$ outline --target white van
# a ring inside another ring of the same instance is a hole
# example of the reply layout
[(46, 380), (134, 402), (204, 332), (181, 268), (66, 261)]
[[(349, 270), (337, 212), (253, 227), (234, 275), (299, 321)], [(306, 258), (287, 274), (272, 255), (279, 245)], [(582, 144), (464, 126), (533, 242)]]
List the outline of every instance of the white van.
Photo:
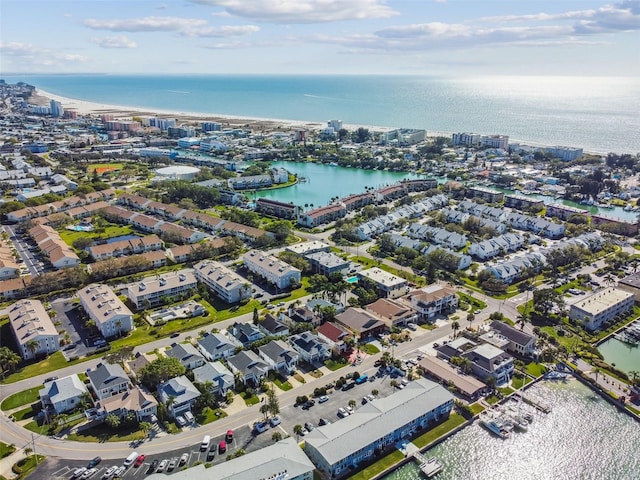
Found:
[(125, 459), (123, 465), (126, 467), (128, 467), (133, 464), (133, 463), (138, 457), (138, 456), (137, 452), (134, 451)]
[(209, 447), (210, 441), (211, 439), (209, 435), (205, 435), (207, 436), (204, 436), (200, 447), (200, 451), (206, 451)]

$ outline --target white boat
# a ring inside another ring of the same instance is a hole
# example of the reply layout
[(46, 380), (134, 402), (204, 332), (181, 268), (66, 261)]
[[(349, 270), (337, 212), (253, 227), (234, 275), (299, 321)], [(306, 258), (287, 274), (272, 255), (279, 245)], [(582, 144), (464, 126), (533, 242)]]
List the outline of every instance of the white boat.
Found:
[(622, 332), (614, 334), (614, 338), (615, 338), (622, 342), (632, 345), (638, 345), (640, 342), (640, 340), (636, 338), (632, 335), (626, 332)]
[(548, 380), (564, 380), (569, 376), (567, 373), (556, 371), (552, 371), (545, 373), (544, 378)]
[(528, 426), (529, 422), (514, 409), (509, 407), (506, 412), (506, 413), (510, 418), (513, 422), (514, 426), (516, 430), (524, 432), (528, 431)]
[(480, 424), (492, 433), (501, 438), (506, 439), (510, 437), (510, 432), (505, 426), (503, 422), (497, 417), (491, 415), (487, 413), (482, 413), (479, 418), (480, 418)]

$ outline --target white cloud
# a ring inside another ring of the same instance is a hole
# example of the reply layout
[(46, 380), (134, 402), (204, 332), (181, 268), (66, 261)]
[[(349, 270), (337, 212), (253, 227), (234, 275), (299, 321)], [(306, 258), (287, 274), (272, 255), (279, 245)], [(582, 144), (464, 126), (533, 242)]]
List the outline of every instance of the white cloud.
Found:
[(399, 14), (380, 0), (190, 0), (195, 3), (222, 7), (227, 12), (232, 15), (265, 22), (298, 24), (330, 22), (348, 20), (360, 20), (376, 18), (386, 18)]
[(114, 49), (129, 49), (136, 48), (137, 44), (134, 41), (123, 35), (120, 36), (104, 37), (99, 38), (95, 37), (90, 40), (91, 42), (96, 44), (103, 48)]
[(141, 18), (104, 20), (92, 19), (87, 19), (83, 21), (84, 25), (92, 29), (125, 32), (147, 32), (170, 31), (176, 31), (183, 32), (192, 28), (207, 26), (207, 21), (202, 19), (185, 18), (175, 17), (162, 17), (150, 16)]
[(253, 25), (245, 25), (241, 26), (211, 26), (193, 29), (183, 32), (183, 35), (187, 36), (208, 37), (227, 37), (240, 36), (258, 32), (260, 28)]
[(16, 42), (0, 42), (0, 54), (10, 58), (17, 63), (39, 66), (63, 65), (73, 63), (83, 63), (91, 60), (87, 57), (82, 55), (69, 53), (62, 53), (46, 48), (24, 43)]

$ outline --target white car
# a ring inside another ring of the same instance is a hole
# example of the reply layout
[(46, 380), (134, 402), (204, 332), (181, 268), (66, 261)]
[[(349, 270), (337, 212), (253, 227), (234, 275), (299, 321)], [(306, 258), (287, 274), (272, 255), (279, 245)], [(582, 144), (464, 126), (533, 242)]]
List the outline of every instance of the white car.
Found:
[(183, 416), (177, 416), (176, 418), (176, 422), (182, 427), (184, 427), (187, 423), (187, 422)]
[(80, 477), (83, 473), (87, 471), (87, 468), (85, 467), (80, 467), (73, 471), (72, 478), (76, 478)]
[(97, 472), (97, 468), (92, 468), (90, 469), (85, 471), (80, 478), (80, 479), (84, 480), (89, 478)]
[(112, 466), (105, 471), (102, 477), (103, 480), (111, 479), (114, 475), (118, 469), (118, 467), (116, 466)]
[(337, 413), (339, 417), (344, 417), (349, 416), (349, 412), (343, 408), (341, 406), (338, 410), (338, 413)]
[(272, 427), (275, 427), (281, 423), (281, 419), (277, 416), (273, 417), (272, 417), (269, 422)]
[(165, 459), (161, 461), (156, 470), (157, 473), (160, 473), (164, 471), (168, 463), (168, 460)]
[(188, 453), (184, 453), (181, 457), (178, 463), (179, 466), (186, 464), (189, 458), (189, 454)]
[(329, 397), (325, 395), (318, 397), (318, 402), (321, 403), (327, 402), (329, 399)]
[(114, 474), (114, 478), (119, 478), (123, 475), (126, 470), (127, 469), (123, 466), (121, 466), (117, 468)]

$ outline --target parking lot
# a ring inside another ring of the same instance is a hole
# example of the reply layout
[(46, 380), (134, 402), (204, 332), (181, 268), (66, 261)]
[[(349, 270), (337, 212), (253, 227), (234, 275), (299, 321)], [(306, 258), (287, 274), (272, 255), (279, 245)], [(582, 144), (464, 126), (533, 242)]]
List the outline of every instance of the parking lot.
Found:
[(38, 275), (44, 272), (52, 270), (52, 267), (44, 262), (40, 258), (36, 244), (27, 236), (23, 236), (17, 233), (15, 226), (9, 225), (4, 225), (3, 228), (6, 231), (23, 261), (23, 264), (31, 275)]
[(101, 346), (100, 340), (104, 341), (103, 336), (95, 337), (97, 336), (90, 337), (90, 330), (84, 325), (81, 304), (71, 302), (72, 298), (62, 298), (51, 303), (51, 307), (56, 313), (53, 321), (60, 322), (61, 327), (69, 334), (71, 343), (61, 348), (62, 352), (67, 359), (77, 356), (86, 356), (91, 354), (97, 348)]
[[(167, 465), (172, 459), (176, 459), (176, 466), (171, 472), (166, 469), (162, 472), (170, 476), (173, 472), (182, 470), (199, 463), (209, 463), (214, 465), (226, 461), (228, 456), (242, 449), (247, 453), (266, 447), (274, 443), (271, 433), (254, 434), (250, 426), (245, 426), (233, 431), (233, 441), (227, 444), (226, 453), (219, 453), (218, 448), (221, 441), (225, 440), (226, 432), (222, 432), (218, 435), (211, 435), (210, 445), (214, 447), (214, 456), (211, 457), (209, 450), (201, 451), (201, 443), (166, 453), (162, 455), (147, 455), (140, 467), (130, 466), (120, 478), (126, 479), (133, 478), (142, 478), (151, 473), (150, 466), (154, 460), (167, 460)], [(75, 469), (86, 466), (88, 462), (76, 461), (67, 461), (56, 458), (49, 458), (38, 470), (39, 478), (70, 479)], [(124, 459), (103, 461), (96, 467), (97, 471), (88, 478), (94, 480), (101, 479), (106, 471), (113, 466), (123, 466)], [(178, 466), (178, 461), (183, 454), (187, 454), (187, 461), (183, 464)], [(137, 450), (132, 447), (132, 452)], [(141, 451), (145, 450), (141, 446)]]

